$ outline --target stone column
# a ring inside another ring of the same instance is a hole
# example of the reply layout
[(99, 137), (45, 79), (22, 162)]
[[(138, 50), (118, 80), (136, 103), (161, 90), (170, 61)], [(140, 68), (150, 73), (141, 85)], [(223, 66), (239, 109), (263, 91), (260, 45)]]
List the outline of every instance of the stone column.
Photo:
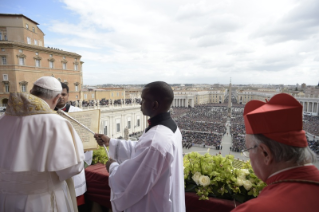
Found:
[(114, 121), (112, 116), (109, 116), (109, 125), (108, 129), (109, 127), (108, 132), (109, 135), (107, 136), (112, 137), (113, 137), (113, 129)]

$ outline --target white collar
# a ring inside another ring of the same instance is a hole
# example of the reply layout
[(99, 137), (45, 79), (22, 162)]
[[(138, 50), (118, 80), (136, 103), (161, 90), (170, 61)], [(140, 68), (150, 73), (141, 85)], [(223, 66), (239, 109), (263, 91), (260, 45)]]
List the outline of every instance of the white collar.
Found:
[(296, 168), (306, 166), (310, 166), (314, 164), (310, 163), (306, 163), (308, 164), (304, 164), (299, 166), (295, 166), (283, 169), (276, 172), (272, 174), (268, 177), (268, 179), (275, 175), (276, 175), (282, 172)]
[(58, 108), (57, 106), (57, 108), (62, 110), (63, 109), (65, 108), (67, 104), (65, 104), (62, 108)]

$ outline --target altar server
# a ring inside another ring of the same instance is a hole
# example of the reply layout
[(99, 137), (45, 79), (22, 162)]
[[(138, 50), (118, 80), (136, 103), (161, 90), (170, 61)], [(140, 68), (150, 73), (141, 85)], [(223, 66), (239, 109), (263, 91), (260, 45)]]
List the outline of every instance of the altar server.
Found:
[(23, 212), (47, 212), (56, 211), (60, 212), (71, 211), (69, 212), (77, 211), (74, 186), (73, 181), (71, 177), (82, 172), (84, 160), (83, 146), (81, 140), (70, 122), (56, 114), (53, 110), (58, 102), (62, 89), (60, 82), (53, 77), (40, 77), (34, 84), (30, 94), (22, 93), (11, 93), (8, 102), (6, 113), (0, 117), (0, 134), (1, 132), (0, 149), (0, 212), (22, 211)]
[(174, 97), (171, 87), (166, 82), (152, 82), (144, 87), (142, 94), (141, 110), (145, 116), (150, 116), (149, 124), (144, 133), (140, 138), (138, 142), (114, 139), (112, 139), (102, 134), (96, 134), (95, 137), (100, 145), (104, 144), (110, 147), (110, 155), (111, 159), (107, 162), (106, 166), (110, 174), (109, 179), (109, 184), (112, 190), (111, 202), (113, 211), (139, 212), (143, 211), (160, 212), (185, 212), (185, 201), (184, 186), (182, 136), (180, 131), (168, 112)]
[[(74, 182), (75, 191), (77, 199), (77, 205), (80, 206), (85, 204), (85, 202), (84, 193), (87, 191), (85, 174), (84, 169), (83, 169), (80, 174), (76, 175), (72, 177)], [(61, 95), (57, 104), (55, 108), (55, 110), (61, 109), (65, 112), (73, 112), (82, 111), (82, 109), (78, 107), (73, 106), (68, 103), (69, 93), (69, 88), (67, 84), (63, 83), (61, 83), (62, 89)], [(88, 164), (86, 165), (91, 165), (92, 161), (93, 153), (92, 149), (91, 151), (87, 151), (83, 154), (85, 154), (85, 158), (84, 161)]]
[(311, 151), (308, 145), (305, 133), (302, 129), (302, 106), (298, 101), (288, 94), (281, 93), (272, 97), (269, 102), (265, 102), (254, 100), (247, 103), (244, 110), (244, 117), (246, 132), (246, 139), (245, 144), (247, 149), (243, 151), (245, 156), (249, 156), (253, 170), (257, 176), (267, 184), (258, 197), (238, 206), (233, 212), (244, 212), (255, 211), (262, 212), (277, 211), (298, 212), (302, 211), (313, 212), (318, 212), (319, 182), (319, 170), (312, 164), (316, 159), (315, 153)]

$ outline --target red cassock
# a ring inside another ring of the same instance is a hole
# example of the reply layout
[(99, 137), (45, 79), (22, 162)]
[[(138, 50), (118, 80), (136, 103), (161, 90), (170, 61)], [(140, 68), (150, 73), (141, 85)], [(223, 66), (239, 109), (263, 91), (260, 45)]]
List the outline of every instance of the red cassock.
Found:
[[(304, 166), (288, 170), (277, 174), (271, 177), (266, 181), (267, 185), (261, 192), (258, 197), (238, 206), (238, 207), (231, 211), (233, 212), (248, 212), (252, 211), (257, 212), (303, 212), (301, 211), (310, 212), (319, 212), (319, 170), (315, 166), (311, 165), (312, 166)], [(279, 182), (277, 181), (287, 180), (306, 181), (317, 182), (318, 184), (307, 182)]]

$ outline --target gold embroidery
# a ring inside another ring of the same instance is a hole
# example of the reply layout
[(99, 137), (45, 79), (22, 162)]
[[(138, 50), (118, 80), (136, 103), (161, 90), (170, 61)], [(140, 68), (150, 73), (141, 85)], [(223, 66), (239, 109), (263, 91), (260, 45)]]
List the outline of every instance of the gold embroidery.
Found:
[(46, 102), (40, 98), (37, 97), (31, 94), (19, 93), (10, 93), (9, 99), (8, 101), (8, 105), (6, 109), (6, 115), (19, 116), (34, 115), (38, 114), (42, 114), (55, 113), (50, 108)]

